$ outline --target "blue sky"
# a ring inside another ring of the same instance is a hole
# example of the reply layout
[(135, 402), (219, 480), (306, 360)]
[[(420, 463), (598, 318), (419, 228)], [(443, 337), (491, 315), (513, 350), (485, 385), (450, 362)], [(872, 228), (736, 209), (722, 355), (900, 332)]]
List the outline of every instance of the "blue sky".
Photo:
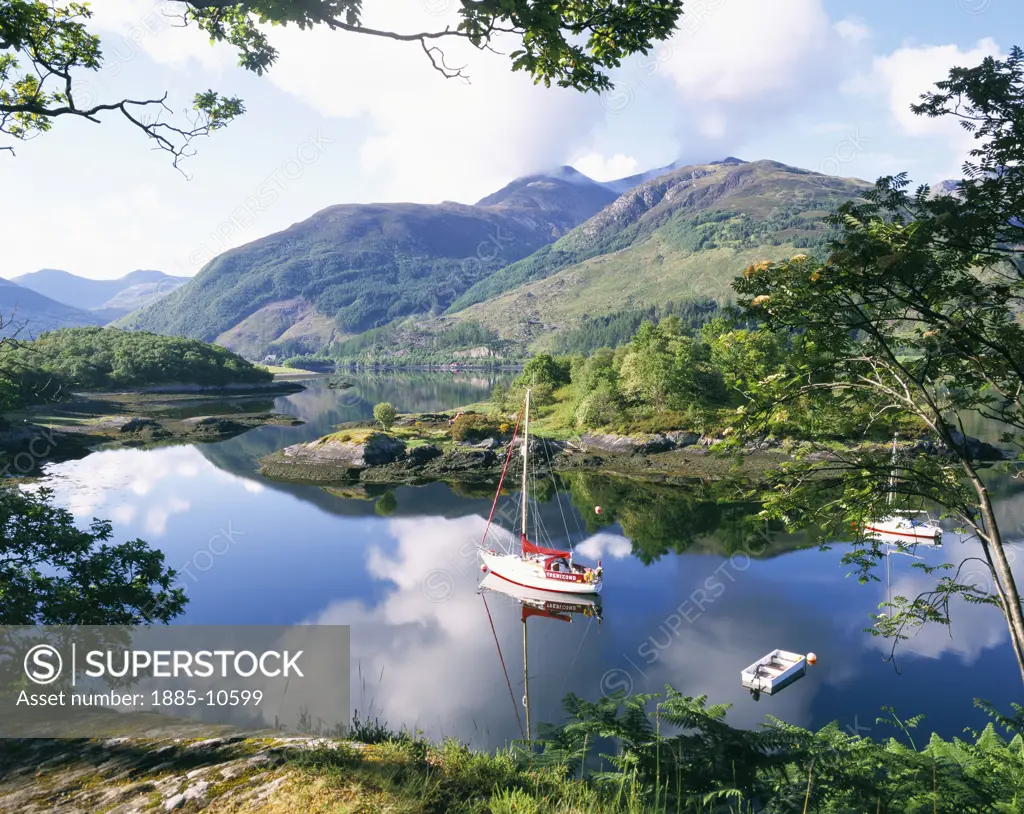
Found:
[[(534, 86), (525, 75), (511, 73), (505, 56), (448, 49), (449, 62), (467, 65), (470, 85), (445, 79), (431, 70), (419, 47), (324, 31), (274, 30), (272, 37), (282, 56), (270, 74), (260, 78), (238, 69), (230, 47), (211, 47), (199, 33), (174, 28), (163, 14), (169, 0), (96, 0), (94, 24), (103, 35), (106, 66), (99, 75), (82, 76), (77, 95), (102, 100), (167, 92), (173, 109), (182, 110), (193, 92), (211, 87), (244, 97), (248, 111), (243, 119), (198, 144), (199, 154), (185, 163), (188, 181), (134, 129), (111, 115), (104, 125), (59, 121), (48, 135), (18, 146), (16, 158), (0, 153), (0, 183), (9, 191), (0, 204), (1, 276), (11, 277), (48, 266), (96, 278), (116, 277), (140, 267), (192, 275), (215, 254), (287, 227), (332, 204), (389, 200), (473, 202), (520, 175), (567, 163), (602, 181), (681, 160), (699, 162), (734, 155), (747, 159), (769, 158), (831, 174), (867, 179), (905, 170), (918, 182), (954, 177), (970, 142), (956, 126), (912, 117), (907, 106), (956, 65), (974, 65), (988, 54), (1006, 54), (1024, 20), (1019, 0), (907, 0), (900, 2), (825, 0), (702, 0), (688, 3), (677, 35), (646, 57), (633, 58), (615, 73), (616, 90), (600, 96)], [(442, 26), (454, 16), (455, 0), (373, 0), (367, 4), (366, 23), (402, 31)]]

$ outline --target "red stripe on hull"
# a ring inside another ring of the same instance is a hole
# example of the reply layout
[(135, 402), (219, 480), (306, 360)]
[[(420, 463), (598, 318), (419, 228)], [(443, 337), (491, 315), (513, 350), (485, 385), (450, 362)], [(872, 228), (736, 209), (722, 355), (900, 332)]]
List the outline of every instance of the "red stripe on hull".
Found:
[[(555, 593), (567, 594), (567, 591), (551, 588), (545, 588), (534, 585), (530, 585), (518, 582), (507, 577), (499, 573), (492, 568), (489, 568), (489, 573), (513, 584), (521, 587)], [(597, 591), (593, 591), (593, 593), (597, 593)]]
[(909, 537), (921, 539), (935, 539), (938, 535), (938, 533), (927, 535), (923, 535), (906, 532), (894, 531), (865, 527), (865, 531), (869, 531), (881, 534), (887, 534), (893, 536)]

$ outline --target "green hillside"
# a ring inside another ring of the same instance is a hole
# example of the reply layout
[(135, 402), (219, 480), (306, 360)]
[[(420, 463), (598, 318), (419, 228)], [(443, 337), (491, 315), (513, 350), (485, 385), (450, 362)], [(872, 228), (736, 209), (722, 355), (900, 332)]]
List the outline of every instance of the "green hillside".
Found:
[[(771, 161), (744, 162), (731, 160), (723, 163), (684, 167), (639, 185), (553, 244), (484, 278), (456, 300), (441, 318), (404, 320), (372, 337), (335, 345), (335, 355), (346, 360), (401, 361), (437, 344), (437, 336), (455, 334), (459, 325), (472, 326), (474, 335), (488, 340), (473, 343), (507, 358), (560, 347), (560, 333), (575, 331), (601, 317), (634, 312), (673, 301), (678, 303), (729, 302), (732, 280), (748, 265), (762, 259), (779, 260), (800, 252), (820, 251), (829, 235), (822, 217), (842, 202), (871, 188), (866, 182), (821, 175)], [(446, 351), (454, 357), (460, 346), (450, 345)]]
[(189, 283), (162, 300), (119, 321), (118, 326), (214, 341), (252, 356), (271, 350), (286, 355), (319, 351), (333, 341), (371, 329), (411, 314), (440, 314), (462, 293), (493, 271), (540, 248), (594, 214), (616, 197), (614, 193), (567, 167), (552, 175), (521, 178), (473, 206), (451, 203), (432, 205), (400, 203), (334, 206), (282, 232), (219, 255)]

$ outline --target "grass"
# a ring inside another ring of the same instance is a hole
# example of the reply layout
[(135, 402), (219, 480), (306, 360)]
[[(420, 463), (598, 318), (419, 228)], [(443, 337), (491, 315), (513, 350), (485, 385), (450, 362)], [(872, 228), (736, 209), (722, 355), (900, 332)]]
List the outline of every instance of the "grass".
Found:
[(276, 376), (281, 375), (294, 375), (298, 374), (309, 375), (318, 375), (316, 372), (298, 368), (287, 367), (278, 365), (261, 365), (256, 366), (268, 371)]
[[(568, 778), (562, 769), (537, 769), (511, 751), (476, 752), (452, 739), (436, 745), (406, 734), (382, 733), (372, 745), (342, 739), (284, 743), (268, 739), (249, 739), (208, 747), (183, 741), (172, 743), (136, 739), (116, 745), (93, 741), (52, 742), (23, 749), (16, 743), (0, 744), (0, 810), (49, 809), (54, 799), (74, 810), (162, 810), (167, 799), (202, 780), (208, 783), (204, 810), (215, 814), (261, 812), (280, 814), (344, 814), (360, 812), (387, 812), (391, 814), (513, 814), (575, 814), (630, 811), (582, 782)], [(48, 768), (37, 768), (45, 759)]]
[[(641, 307), (689, 297), (708, 296), (723, 302), (733, 296), (731, 282), (748, 265), (763, 259), (782, 260), (801, 251), (793, 245), (765, 246), (738, 250), (729, 248), (708, 249), (694, 254), (680, 254), (655, 235), (648, 241), (621, 251), (592, 258), (539, 281), (527, 284), (453, 315), (456, 320), (472, 320), (498, 332), (500, 338), (525, 343), (532, 353), (549, 349), (553, 335), (550, 326), (558, 328), (571, 326), (582, 316), (615, 312), (628, 303), (630, 307)], [(536, 335), (532, 327), (538, 325), (549, 326)]]
[(356, 428), (354, 429), (344, 429), (324, 436), (320, 439), (320, 443), (336, 442), (347, 443), (363, 443), (370, 437), (381, 432), (380, 428)]
[(373, 811), (402, 813), (505, 814), (571, 814), (589, 812), (615, 812), (628, 810), (602, 797), (588, 785), (566, 778), (563, 771), (524, 767), (512, 752), (504, 749), (493, 754), (475, 752), (451, 739), (438, 746), (404, 736), (360, 749), (329, 746), (297, 754), (290, 764), (289, 778), (266, 811), (294, 814)]

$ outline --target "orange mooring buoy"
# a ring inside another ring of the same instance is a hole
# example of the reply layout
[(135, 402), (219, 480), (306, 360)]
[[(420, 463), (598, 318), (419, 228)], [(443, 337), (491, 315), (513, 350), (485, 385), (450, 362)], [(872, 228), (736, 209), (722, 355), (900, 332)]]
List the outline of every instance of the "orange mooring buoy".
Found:
[(809, 665), (814, 665), (817, 660), (817, 656), (813, 652), (807, 654), (806, 659)]

